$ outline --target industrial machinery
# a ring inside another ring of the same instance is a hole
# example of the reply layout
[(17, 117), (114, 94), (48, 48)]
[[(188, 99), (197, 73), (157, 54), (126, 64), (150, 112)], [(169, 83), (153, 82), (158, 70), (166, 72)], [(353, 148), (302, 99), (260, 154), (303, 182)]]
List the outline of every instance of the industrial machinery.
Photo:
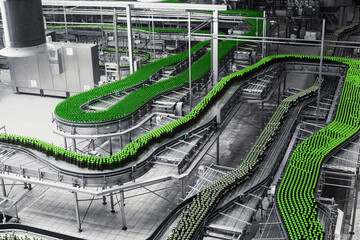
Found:
[[(108, 1), (0, 0), (5, 45), (0, 53), (7, 57), (10, 71), (4, 70), (0, 75), (0, 122), (0, 232), (12, 230), (14, 235), (21, 235), (25, 231), (29, 236), (63, 239), (169, 239), (173, 240), (190, 239), (323, 239), (329, 240), (359, 236), (360, 228), (358, 205), (360, 140), (360, 117), (359, 36), (360, 8), (355, 1), (295, 0), (157, 1)], [(13, 27), (20, 22), (21, 28)]]
[(85, 44), (63, 43), (51, 42), (53, 48), (45, 53), (22, 57), (10, 57), (8, 58), (13, 90), (18, 93), (28, 93), (53, 96), (58, 96), (67, 97), (74, 94), (92, 89), (99, 81), (99, 65), (97, 45), (91, 44)]

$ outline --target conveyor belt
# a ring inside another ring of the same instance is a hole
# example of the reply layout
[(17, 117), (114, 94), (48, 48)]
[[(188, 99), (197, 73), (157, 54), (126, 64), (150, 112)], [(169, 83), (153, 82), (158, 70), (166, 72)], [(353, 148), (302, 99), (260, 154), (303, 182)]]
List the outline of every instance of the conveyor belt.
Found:
[[(141, 176), (151, 169), (151, 168), (154, 163), (155, 156), (166, 150), (166, 148), (175, 144), (182, 140), (184, 136), (179, 136), (153, 151), (151, 155), (136, 164), (137, 171), (133, 174), (132, 166), (115, 170), (103, 172), (97, 172), (81, 173), (62, 168), (53, 163), (43, 155), (42, 156), (36, 151), (12, 144), (4, 143), (0, 143), (0, 149), (8, 149), (24, 153), (30, 157), (30, 162), (34, 159), (36, 160), (44, 166), (48, 167), (56, 172), (58, 176), (61, 176), (61, 182), (70, 184), (74, 184), (74, 179), (81, 179), (79, 186), (84, 187), (86, 186), (91, 187), (101, 187), (117, 185), (120, 183), (125, 183)], [(56, 181), (60, 180), (57, 178), (54, 179), (54, 175), (47, 174), (46, 171), (36, 170), (32, 173), (29, 168), (26, 172), (27, 177), (38, 177), (42, 179)], [(188, 133), (190, 138), (192, 134), (196, 134), (203, 131), (204, 129), (208, 129), (208, 132), (212, 134), (214, 132), (215, 118), (205, 124), (193, 130)], [(20, 174), (21, 172), (21, 166), (19, 169), (15, 166), (9, 166), (3, 163), (4, 172)]]
[[(202, 110), (205, 103), (206, 105), (208, 100), (209, 102), (209, 98), (208, 96), (211, 96), (210, 99), (218, 93), (216, 92), (222, 92), (230, 85), (226, 85), (230, 80), (234, 79), (238, 79), (240, 75), (241, 76), (244, 77), (244, 75), (249, 76), (247, 75), (252, 74), (252, 71), (256, 72), (268, 65), (269, 63), (275, 61), (273, 62), (288, 60), (295, 60), (298, 58), (295, 56), (272, 56), (274, 57), (269, 57), (256, 64), (248, 69), (246, 69), (238, 73), (236, 73), (224, 78), (209, 94), (197, 107), (193, 110), (193, 115), (194, 113), (196, 117)], [(341, 62), (347, 63), (351, 65), (351, 67), (353, 63), (351, 60), (345, 59), (335, 59), (325, 58), (325, 61), (329, 61), (330, 62), (335, 60)], [(12, 139), (12, 136), (4, 135), (1, 136), (6, 138), (9, 137), (11, 141), (15, 140), (15, 143), (20, 143), (20, 139), (16, 138)], [(303, 58), (300, 60), (311, 61), (317, 61), (316, 57), (311, 58), (309, 57), (305, 57), (307, 58)]]
[[(289, 114), (283, 126), (279, 132), (278, 135), (269, 150), (261, 165), (259, 167), (260, 170), (255, 173), (250, 180), (233, 191), (220, 202), (216, 210), (209, 216), (208, 220), (206, 220), (207, 224), (211, 224), (214, 220), (215, 217), (220, 218), (216, 215), (221, 211), (224, 211), (224, 206), (228, 206), (225, 208), (229, 208), (232, 206), (228, 203), (233, 203), (235, 198), (235, 200), (239, 199), (239, 196), (243, 195), (245, 196), (259, 190), (259, 188), (265, 187), (270, 183), (275, 172), (280, 163), (280, 160), (286, 149), (285, 147), (288, 143), (294, 128), (295, 122), (299, 120), (300, 113), (304, 108), (306, 106), (312, 103), (317, 98), (313, 97), (302, 102), (294, 107)], [(336, 84), (332, 83), (336, 81), (333, 79), (325, 82), (323, 87), (322, 96), (326, 96), (331, 93), (335, 91)], [(249, 222), (251, 218), (247, 219), (241, 218), (241, 220)]]
[[(255, 184), (259, 182), (263, 182), (264, 175), (265, 176), (269, 177), (269, 173), (273, 168), (269, 166), (275, 166), (274, 162), (266, 161), (266, 159), (271, 159), (272, 161), (276, 161), (276, 155), (279, 155), (283, 145), (287, 138), (279, 138), (283, 141), (279, 141), (277, 145), (268, 152), (263, 160), (266, 166), (264, 166), (263, 171), (256, 171), (252, 177), (252, 181), (248, 181), (244, 184), (232, 191), (227, 197), (222, 199), (218, 205), (219, 208), (224, 204), (229, 202), (234, 196), (238, 196), (239, 194), (244, 192), (248, 189)], [(170, 232), (167, 230), (173, 226), (172, 222), (179, 220), (178, 216), (181, 212), (179, 208), (174, 210), (173, 215), (168, 217), (160, 226), (150, 237), (149, 239), (165, 239), (161, 236), (163, 236)], [(309, 103), (312, 100), (306, 100), (301, 102), (301, 104), (297, 105), (287, 118), (288, 120), (290, 117), (290, 125), (285, 125), (280, 132), (284, 134), (290, 135), (290, 130), (296, 120), (296, 116), (298, 115), (303, 104)], [(330, 90), (326, 84), (323, 89), (325, 89), (324, 94), (326, 94), (326, 90)], [(185, 202), (187, 205), (191, 203), (188, 198)], [(193, 236), (194, 240), (197, 233), (195, 232)], [(182, 208), (186, 207), (182, 204), (181, 204)], [(291, 115), (293, 113), (294, 111), (294, 115)], [(199, 230), (200, 228), (196, 228)]]

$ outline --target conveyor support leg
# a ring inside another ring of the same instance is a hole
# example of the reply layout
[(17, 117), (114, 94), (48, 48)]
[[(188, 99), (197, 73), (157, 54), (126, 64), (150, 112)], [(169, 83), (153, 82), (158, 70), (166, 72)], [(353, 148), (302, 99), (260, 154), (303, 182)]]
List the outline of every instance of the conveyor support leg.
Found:
[(6, 190), (4, 180), (3, 178), (0, 178), (1, 179), (0, 182), (1, 180), (2, 189), (3, 197), (4, 197), (8, 196), (6, 194)]
[(181, 198), (184, 200), (186, 196), (185, 192), (184, 183), (184, 178), (182, 178), (178, 181), (180, 181), (180, 186)]
[(123, 230), (127, 230), (126, 224), (125, 211), (124, 195), (124, 191), (122, 189), (120, 192), (120, 205), (122, 218), (122, 222), (123, 226), (122, 228)]
[(110, 199), (111, 213), (115, 213), (114, 206), (114, 202), (113, 193), (110, 193)]
[(77, 223), (78, 227), (78, 231), (81, 232), (82, 232), (80, 219), (80, 215), (78, 203), (78, 199), (77, 192), (74, 192), (75, 207), (76, 215)]
[(219, 147), (220, 148), (219, 140), (220, 136), (219, 136), (216, 141), (216, 146), (217, 150), (216, 153), (217, 151), (216, 160), (217, 161), (216, 164), (219, 165), (220, 165), (220, 158), (219, 157), (220, 151)]
[(64, 146), (66, 150), (67, 148), (67, 140), (65, 136), (64, 138)]
[[(105, 205), (107, 204), (106, 200), (106, 196), (104, 194), (102, 198), (103, 198), (103, 200), (102, 204)], [(102, 189), (105, 189), (105, 187), (102, 187)]]
[(73, 146), (75, 154), (77, 151), (76, 143), (76, 139), (74, 137), (73, 139)]
[(109, 139), (109, 143), (110, 155), (113, 155), (112, 142), (111, 136)]

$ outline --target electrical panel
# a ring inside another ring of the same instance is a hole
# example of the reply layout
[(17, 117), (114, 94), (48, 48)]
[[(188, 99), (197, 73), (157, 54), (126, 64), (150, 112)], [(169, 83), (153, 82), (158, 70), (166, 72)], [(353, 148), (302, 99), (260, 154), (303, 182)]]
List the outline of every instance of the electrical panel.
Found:
[(53, 51), (50, 51), (48, 52), (49, 56), (49, 62), (52, 75), (53, 74), (62, 74), (63, 72), (62, 62), (61, 53), (61, 48), (59, 48)]

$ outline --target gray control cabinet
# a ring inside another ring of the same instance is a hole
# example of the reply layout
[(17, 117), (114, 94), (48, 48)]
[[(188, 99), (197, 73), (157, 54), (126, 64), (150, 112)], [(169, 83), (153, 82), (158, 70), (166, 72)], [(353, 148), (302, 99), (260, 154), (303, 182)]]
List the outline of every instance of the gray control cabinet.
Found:
[(84, 91), (91, 89), (98, 84), (100, 78), (99, 73), (98, 46), (93, 44), (61, 43), (53, 42), (54, 50), (44, 54), (27, 57), (19, 57), (15, 58), (9, 57), (9, 65), (13, 89), (17, 92), (66, 97)]

